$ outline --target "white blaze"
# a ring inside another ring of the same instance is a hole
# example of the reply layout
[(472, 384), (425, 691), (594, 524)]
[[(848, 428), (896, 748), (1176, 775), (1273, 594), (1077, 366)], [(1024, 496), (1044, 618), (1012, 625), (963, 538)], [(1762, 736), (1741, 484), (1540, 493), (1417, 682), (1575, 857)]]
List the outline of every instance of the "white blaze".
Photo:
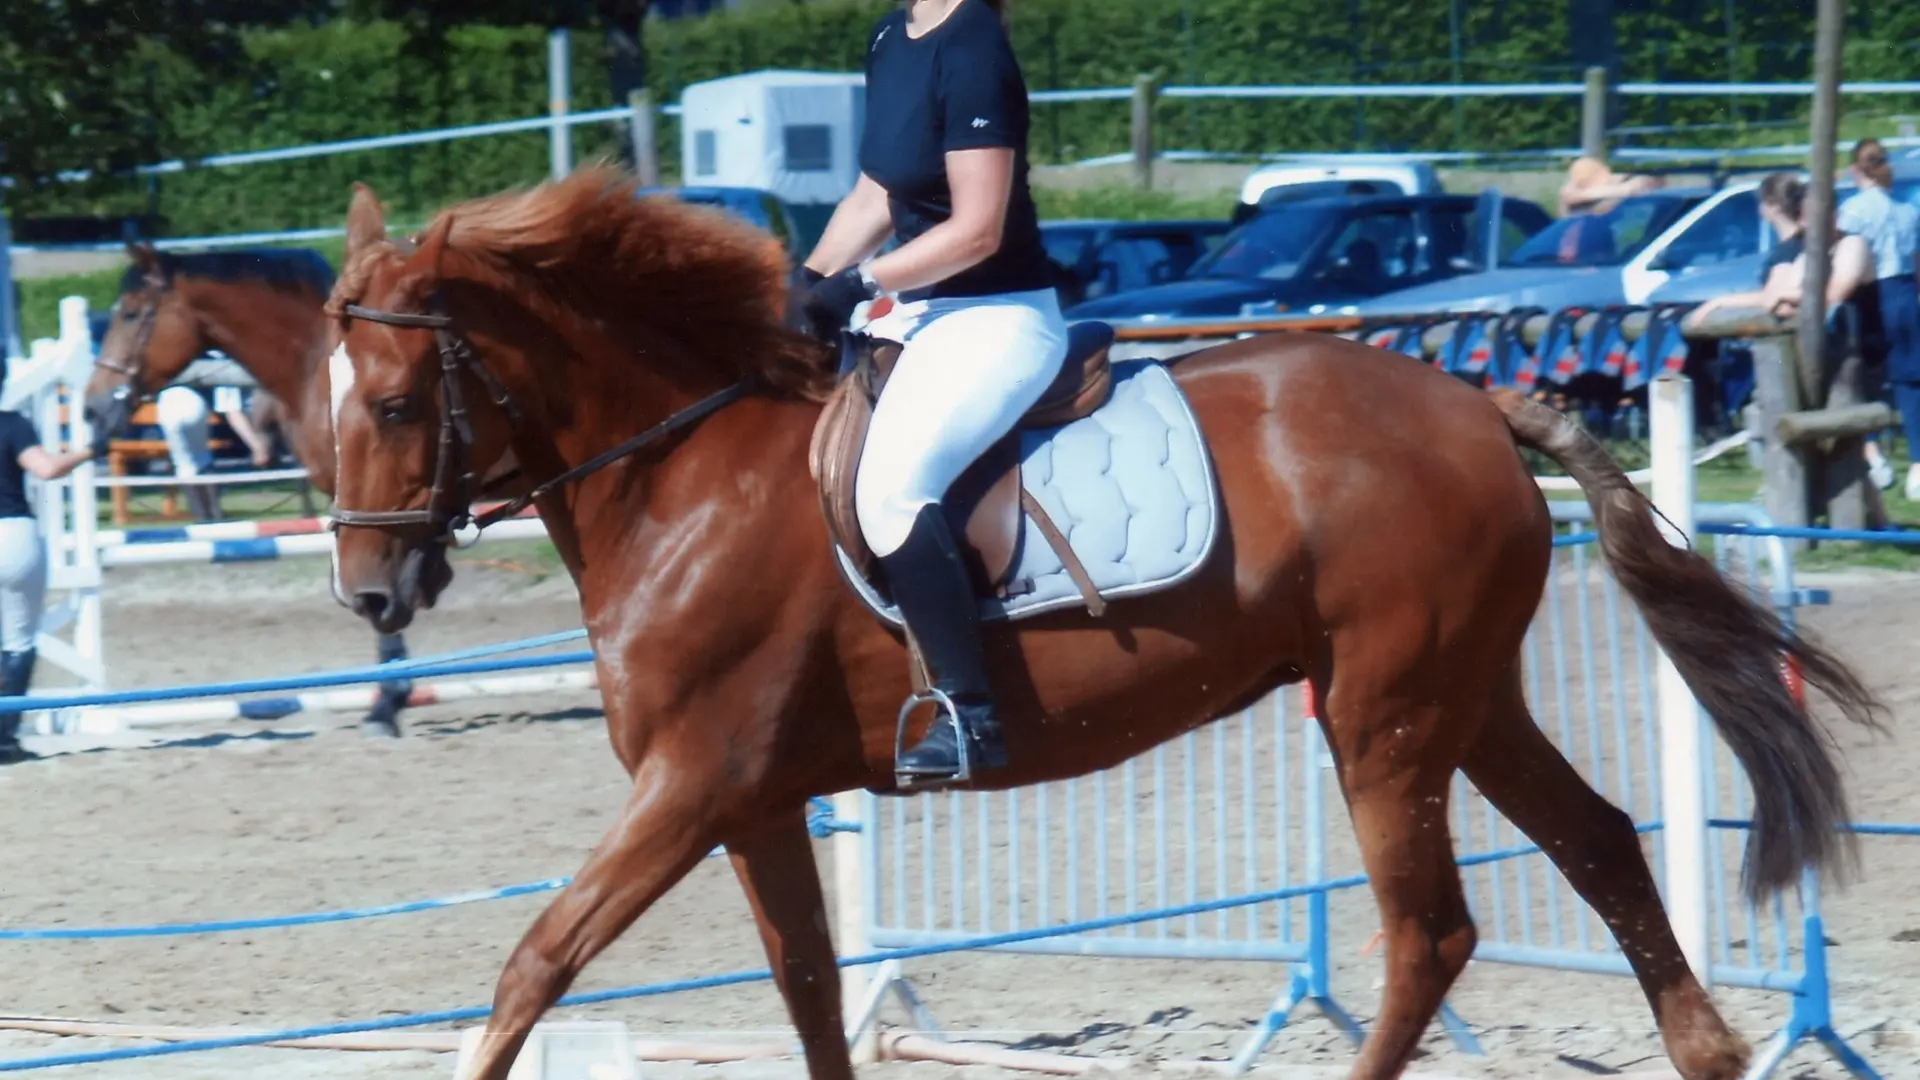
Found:
[[(330, 356), (328, 364), (331, 415), (336, 455), (335, 488), (337, 494), (341, 484), (340, 467), (340, 416), (342, 405), (354, 382), (354, 368), (343, 342)], [(343, 604), (347, 603), (338, 560), (338, 534), (335, 530), (330, 555), (333, 593), (337, 601)]]

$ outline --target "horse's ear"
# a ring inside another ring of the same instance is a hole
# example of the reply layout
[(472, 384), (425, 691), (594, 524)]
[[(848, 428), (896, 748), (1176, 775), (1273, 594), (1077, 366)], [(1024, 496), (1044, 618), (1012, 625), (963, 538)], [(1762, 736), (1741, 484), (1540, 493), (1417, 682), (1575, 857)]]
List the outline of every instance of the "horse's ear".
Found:
[(407, 265), (410, 273), (437, 280), (440, 275), (440, 267), (454, 222), (453, 214), (443, 213), (436, 217), (418, 237), (416, 249)]
[(149, 243), (141, 241), (127, 241), (126, 246), (127, 254), (133, 265), (146, 275), (152, 275), (159, 270), (160, 258), (156, 249)]
[(347, 217), (346, 236), (346, 249), (351, 252), (384, 240), (386, 236), (386, 228), (384, 210), (371, 188), (364, 184), (356, 182), (353, 186), (353, 193)]

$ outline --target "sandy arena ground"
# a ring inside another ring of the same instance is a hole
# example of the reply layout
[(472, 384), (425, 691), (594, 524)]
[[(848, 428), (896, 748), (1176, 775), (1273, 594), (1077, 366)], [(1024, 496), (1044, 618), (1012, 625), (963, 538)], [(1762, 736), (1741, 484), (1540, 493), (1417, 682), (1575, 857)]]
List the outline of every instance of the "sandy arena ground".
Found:
[[(142, 923), (285, 914), (420, 898), (570, 874), (620, 806), (625, 784), (589, 697), (446, 706), (412, 713), (405, 740), (363, 739), (344, 715), (201, 729), (148, 746), (73, 752), (0, 772), (9, 853), (0, 883), (0, 926)], [(169, 1025), (279, 1027), (484, 1004), (506, 954), (544, 901), (538, 896), (371, 921), (209, 936), (119, 941), (1, 942), (0, 1012)], [(1194, 1074), (1178, 1064), (1225, 1057), (1283, 983), (1282, 969), (1250, 964), (959, 955), (913, 962), (909, 970), (949, 1034), (1040, 1049), (1119, 1055), (1158, 1064), (1139, 1075)], [(322, 670), (366, 661), (371, 635), (328, 600), (319, 563), (234, 568), (169, 567), (112, 573), (106, 627), (115, 684), (133, 687)], [(1481, 1060), (1456, 1053), (1436, 1030), (1419, 1075), (1496, 1078), (1656, 1075), (1664, 1063), (1638, 988), (1630, 981), (1473, 964), (1451, 1000), (1491, 1053)], [(1827, 902), (1839, 1023), (1889, 1078), (1920, 1078), (1920, 841), (1866, 839), (1866, 880)], [(1837, 579), (1834, 606), (1805, 617), (1885, 694), (1895, 716), (1892, 741), (1843, 731), (1859, 820), (1920, 821), (1920, 742), (1908, 727), (1920, 710), (1911, 627), (1920, 622), (1920, 578)], [(764, 963), (748, 914), (723, 861), (706, 863), (584, 974), (583, 990), (760, 967)], [(533, 583), (509, 570), (466, 570), (446, 601), (408, 635), (420, 654), (578, 626), (577, 606), (564, 579)], [(449, 1077), (449, 1054), (245, 1049), (60, 1070), (70, 1077)], [(569, 1011), (567, 1017), (623, 1019), (636, 1034), (735, 1041), (781, 1040), (786, 1018), (771, 986), (760, 984)], [(1358, 956), (1373, 926), (1369, 899), (1354, 893), (1337, 901), (1336, 990), (1364, 1020), (1374, 1009), (1381, 961)], [(1264, 1057), (1262, 1076), (1342, 1076), (1353, 1051), (1323, 1019), (1305, 1016)], [(1728, 1017), (1758, 1043), (1786, 1019), (1784, 996), (1721, 992)], [(115, 1041), (0, 1032), (0, 1058), (118, 1046)], [(797, 1061), (719, 1067), (643, 1066), (643, 1076), (803, 1077)], [(1002, 1076), (994, 1069), (887, 1064), (865, 1074), (900, 1079)], [(1840, 1077), (1819, 1050), (1802, 1049), (1784, 1076)]]

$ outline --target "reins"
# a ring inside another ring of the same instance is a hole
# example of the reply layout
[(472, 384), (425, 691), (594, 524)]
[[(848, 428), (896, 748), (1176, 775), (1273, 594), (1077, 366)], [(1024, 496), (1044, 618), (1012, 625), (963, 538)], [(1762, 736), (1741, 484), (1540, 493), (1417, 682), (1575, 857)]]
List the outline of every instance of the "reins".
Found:
[[(433, 330), (441, 361), (441, 426), (428, 505), (418, 510), (358, 510), (334, 506), (330, 527), (353, 526), (379, 528), (423, 524), (435, 529), (439, 540), (454, 543), (455, 534), (470, 525), (478, 531), (519, 514), (541, 497), (580, 480), (694, 424), (751, 393), (756, 385), (750, 376), (680, 409), (646, 430), (537, 485), (525, 493), (477, 515), (470, 510), (479, 482), (468, 459), (474, 441), (470, 418), (460, 386), (462, 369), (471, 371), (487, 389), (492, 401), (506, 412), (511, 427), (518, 428), (522, 417), (513, 399), (465, 339), (453, 329), (451, 316), (439, 310), (439, 298), (434, 296), (426, 313), (394, 312), (351, 304), (344, 309), (348, 317), (400, 327)], [(458, 507), (450, 512), (445, 506), (450, 489)]]

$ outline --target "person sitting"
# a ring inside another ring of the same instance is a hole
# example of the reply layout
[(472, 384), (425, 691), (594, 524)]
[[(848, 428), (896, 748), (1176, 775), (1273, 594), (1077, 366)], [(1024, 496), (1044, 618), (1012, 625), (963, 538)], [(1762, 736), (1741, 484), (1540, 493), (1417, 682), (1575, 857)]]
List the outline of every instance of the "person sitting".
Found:
[[(162, 390), (155, 398), (156, 412), (176, 475), (190, 481), (209, 471), (213, 461), (209, 433), (208, 400), (193, 387), (175, 385)], [(239, 388), (219, 387), (212, 391), (212, 405), (248, 448), (255, 467), (263, 467), (271, 458), (271, 444), (250, 420)], [(218, 488), (208, 484), (189, 483), (184, 485), (190, 510), (197, 521), (206, 523), (223, 519)]]
[(1658, 189), (1663, 183), (1658, 177), (1615, 173), (1603, 160), (1589, 156), (1583, 156), (1576, 159), (1569, 168), (1569, 175), (1559, 194), (1559, 213), (1563, 217), (1586, 213), (1604, 214), (1615, 207), (1621, 199)]

